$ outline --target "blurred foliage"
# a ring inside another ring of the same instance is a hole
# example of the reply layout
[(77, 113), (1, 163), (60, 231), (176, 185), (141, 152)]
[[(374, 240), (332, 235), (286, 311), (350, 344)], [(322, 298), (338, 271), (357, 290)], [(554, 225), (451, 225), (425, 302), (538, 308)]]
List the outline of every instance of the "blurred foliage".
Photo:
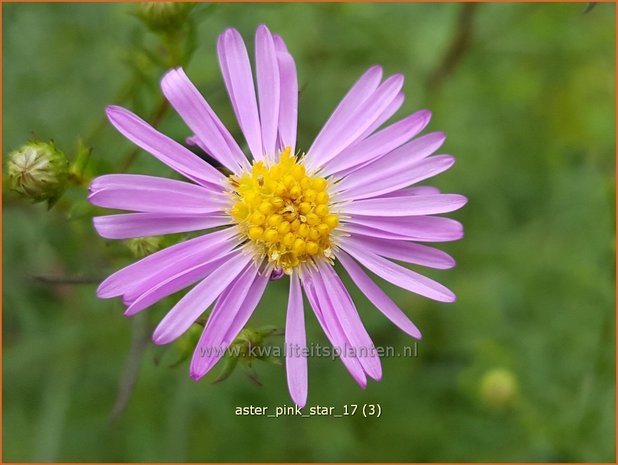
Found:
[[(301, 87), (299, 145), (306, 148), (345, 91), (369, 65), (380, 62), (388, 73), (404, 72), (407, 100), (399, 116), (424, 107), (434, 111), (430, 130), (445, 130), (449, 136), (445, 149), (457, 156), (457, 165), (432, 183), (447, 191), (465, 193), (471, 202), (454, 216), (466, 225), (466, 239), (443, 247), (459, 261), (455, 270), (428, 273), (456, 291), (459, 301), (448, 307), (383, 284), (424, 332), (417, 358), (384, 358), (384, 380), (359, 390), (339, 361), (311, 359), (309, 405), (382, 404), (381, 418), (235, 417), (234, 407), (291, 405), (282, 366), (256, 363), (262, 388), (235, 372), (224, 383), (212, 384), (216, 373), (197, 383), (189, 379), (187, 362), (171, 369), (181, 347), (166, 350), (147, 343), (149, 332), (175, 299), (164, 301), (131, 323), (123, 318), (121, 302), (95, 299), (95, 283), (135, 258), (126, 243), (105, 241), (94, 234), (84, 186), (72, 186), (51, 212), (4, 192), (3, 229), (3, 460), (11, 461), (615, 461), (615, 5), (601, 3), (584, 15), (584, 4), (481, 4), (472, 10), (461, 4), (199, 4), (191, 14), (196, 28), (183, 39), (187, 51), (195, 50), (186, 71), (240, 140), (216, 61), (216, 36), (229, 26), (238, 27), (252, 49), (254, 27), (263, 22), (284, 37), (297, 61)], [(14, 4), (3, 4), (3, 154), (18, 147), (34, 134), (73, 155), (80, 136), (93, 151), (84, 176), (120, 171), (130, 157), (131, 172), (170, 176), (169, 170), (147, 155), (139, 153), (103, 120), (105, 104), (122, 104), (146, 118), (157, 118), (163, 131), (180, 141), (190, 134), (182, 121), (162, 104), (157, 83), (167, 66), (187, 57), (144, 27), (130, 4)], [(352, 293), (375, 344), (402, 348), (412, 343), (357, 293)], [(283, 326), (287, 295), (287, 278), (273, 283), (250, 324)], [(496, 371), (518, 390), (505, 409), (487, 400), (487, 377)], [(139, 368), (126, 410), (109, 422), (123, 371), (137, 360)], [(306, 304), (308, 340), (327, 343)]]

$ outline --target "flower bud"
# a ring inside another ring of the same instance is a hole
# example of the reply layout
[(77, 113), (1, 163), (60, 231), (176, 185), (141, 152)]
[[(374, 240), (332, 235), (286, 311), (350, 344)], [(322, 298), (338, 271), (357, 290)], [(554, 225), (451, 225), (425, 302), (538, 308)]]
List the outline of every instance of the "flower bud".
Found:
[(194, 6), (194, 3), (164, 2), (143, 2), (139, 4), (135, 13), (146, 25), (150, 29), (155, 32), (173, 32), (182, 28), (190, 13)]
[(68, 161), (64, 153), (57, 149), (52, 142), (30, 142), (8, 154), (7, 169), (9, 187), (13, 190), (35, 202), (48, 201), (50, 206), (61, 196), (66, 187), (69, 174), (69, 166)]
[(155, 252), (161, 249), (162, 242), (159, 237), (144, 237), (140, 238), (136, 238), (126, 241), (127, 245), (133, 254), (137, 258), (142, 258)]
[(501, 368), (495, 368), (485, 373), (481, 379), (480, 384), (480, 394), (483, 401), (488, 406), (497, 410), (502, 410), (512, 406), (518, 395), (518, 384), (515, 375), (509, 370)]
[(276, 353), (277, 351), (273, 346), (267, 347), (265, 344), (267, 338), (280, 334), (278, 330), (275, 326), (268, 325), (253, 329), (244, 327), (231, 344), (225, 356), (219, 373), (217, 377), (214, 381), (216, 383), (223, 381), (228, 378), (239, 365), (239, 361), (244, 368), (245, 373), (251, 380), (257, 384), (261, 384), (257, 375), (252, 369), (252, 365), (255, 360), (259, 360), (265, 362), (280, 365), (281, 363)]

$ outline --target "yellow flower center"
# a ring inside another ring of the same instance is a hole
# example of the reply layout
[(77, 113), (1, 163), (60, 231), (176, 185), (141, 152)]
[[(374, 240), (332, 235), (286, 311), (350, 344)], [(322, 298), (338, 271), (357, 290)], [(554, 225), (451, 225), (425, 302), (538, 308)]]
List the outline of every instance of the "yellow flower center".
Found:
[(329, 210), (330, 199), (327, 190), (327, 182), (324, 178), (308, 176), (303, 165), (290, 152), (290, 148), (286, 148), (280, 155), (278, 162), (269, 166), (261, 161), (255, 163), (250, 171), (238, 176), (233, 175), (229, 177), (234, 203), (229, 213), (237, 224), (241, 231), (255, 248), (256, 258), (264, 258), (287, 273), (305, 261), (320, 257), (332, 258), (331, 245), (331, 233), (339, 224), (339, 217)]

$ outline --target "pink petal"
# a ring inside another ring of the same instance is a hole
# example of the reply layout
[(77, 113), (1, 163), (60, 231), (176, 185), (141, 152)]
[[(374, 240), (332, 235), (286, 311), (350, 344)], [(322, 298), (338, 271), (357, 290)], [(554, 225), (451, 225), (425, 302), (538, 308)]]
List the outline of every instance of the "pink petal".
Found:
[(435, 195), (430, 195), (410, 197), (408, 201), (404, 203), (399, 198), (379, 198), (353, 201), (352, 203), (343, 206), (342, 209), (346, 214), (390, 217), (399, 216), (427, 215), (444, 213), (453, 211), (458, 209), (465, 205), (467, 201), (466, 197), (458, 194), (439, 194)]
[(196, 216), (173, 214), (151, 213), (131, 213), (94, 217), (93, 220), (94, 226), (100, 236), (109, 239), (126, 239), (161, 235), (201, 230), (229, 224), (231, 219), (227, 215), (211, 216)]
[(459, 240), (463, 237), (463, 226), (457, 221), (449, 218), (426, 216), (390, 217), (368, 216), (360, 216), (354, 215), (348, 220), (349, 222), (342, 225), (341, 229), (352, 234), (359, 234), (364, 236), (395, 240), (411, 240), (423, 242), (439, 242)]
[[(236, 242), (231, 240), (236, 233), (235, 228), (228, 228), (176, 244), (146, 257), (116, 272), (103, 281), (97, 290), (97, 296), (101, 298), (109, 298), (122, 295), (136, 288), (141, 284), (150, 280), (159, 281), (177, 273), (176, 267), (181, 268), (187, 266), (187, 261), (192, 259), (203, 260), (214, 250), (223, 247), (233, 248)], [(149, 285), (146, 290), (153, 286)]]
[(308, 389), (307, 360), (303, 353), (306, 349), (306, 338), (302, 295), (299, 278), (297, 273), (293, 273), (290, 278), (290, 288), (286, 320), (285, 338), (286, 356), (286, 370), (288, 387), (291, 396), (295, 403), (301, 408), (305, 406), (307, 399)]
[(239, 311), (226, 334), (221, 344), (226, 344), (229, 346), (249, 320), (253, 312), (259, 303), (266, 289), (271, 274), (268, 270), (269, 269), (259, 272), (250, 289)]
[(218, 268), (186, 294), (166, 315), (154, 331), (153, 340), (156, 344), (166, 344), (174, 340), (184, 333), (215, 300), (231, 282), (235, 280), (246, 266), (250, 263), (251, 257), (239, 251), (236, 255)]
[(263, 153), (275, 155), (276, 151), (278, 131), (280, 96), (280, 85), (279, 64), (277, 58), (277, 54), (272, 35), (266, 26), (262, 24), (256, 29), (255, 44), (256, 72), (262, 139)]
[(146, 188), (161, 189), (196, 195), (209, 195), (214, 197), (223, 198), (224, 194), (220, 193), (216, 193), (209, 189), (199, 185), (183, 181), (163, 177), (133, 174), (109, 174), (96, 177), (91, 182), (88, 188), (89, 193), (93, 193), (104, 189), (117, 188), (126, 188), (138, 185), (142, 185)]
[(414, 186), (416, 187), (404, 188), (400, 189), (383, 194), (379, 195), (378, 197), (390, 198), (395, 197), (403, 198), (411, 196), (422, 195), (429, 195), (438, 194), (441, 192), (438, 188), (431, 186)]
[(258, 273), (258, 268), (254, 266), (247, 266), (221, 294), (208, 318), (201, 336), (195, 349), (190, 369), (192, 378), (198, 379), (208, 371), (224, 353), (228, 346), (223, 346), (222, 342), (241, 307)]
[(220, 191), (226, 180), (225, 176), (210, 165), (198, 157), (189, 150), (175, 141), (159, 132), (137, 116), (124, 108), (116, 106), (108, 106), (106, 110), (107, 116), (114, 127), (128, 139), (164, 163), (184, 176), (206, 187)]
[(285, 43), (285, 42), (281, 36), (277, 34), (273, 34), (273, 41), (274, 41), (277, 52), (290, 54), (289, 53), (289, 51)]
[(343, 98), (315, 139), (307, 153), (307, 160), (313, 159), (318, 161), (329, 152), (332, 140), (340, 134), (342, 128), (350, 117), (375, 91), (378, 87), (382, 76), (382, 68), (379, 66), (372, 66), (362, 75)]
[(374, 179), (367, 181), (367, 184), (359, 185), (344, 192), (338, 197), (342, 200), (357, 200), (378, 197), (382, 197), (390, 192), (396, 191), (416, 183), (435, 176), (447, 170), (454, 164), (455, 160), (453, 157), (445, 155), (436, 155), (410, 165), (406, 162), (394, 164), (389, 171), (382, 171), (382, 176), (377, 180), (373, 174), (371, 175)]
[(125, 299), (129, 306), (125, 312), (125, 316), (131, 316), (145, 309), (164, 298), (177, 292), (207, 277), (215, 270), (228, 261), (234, 252), (228, 252), (212, 256), (197, 265), (183, 268), (180, 272), (158, 283), (137, 297), (130, 299)]
[(424, 110), (413, 114), (379, 131), (365, 139), (357, 142), (348, 147), (327, 163), (322, 174), (327, 175), (335, 173), (370, 162), (379, 157), (390, 152), (405, 143), (425, 128), (432, 114), (428, 111)]
[(326, 296), (326, 290), (318, 272), (306, 267), (301, 278), (303, 287), (312, 308), (322, 328), (333, 347), (341, 352), (340, 359), (357, 383), (364, 389), (367, 384), (365, 372), (362, 366), (356, 357), (352, 357), (347, 353), (348, 341), (335, 316), (336, 309), (332, 308), (332, 305)]
[(138, 185), (148, 189), (152, 189), (177, 192), (188, 195), (201, 197), (206, 196), (217, 201), (225, 200), (228, 196), (222, 191), (216, 192), (208, 188), (191, 183), (172, 179), (153, 176), (130, 174), (110, 174), (96, 177), (91, 182), (88, 189), (90, 194), (104, 189), (123, 188), (131, 188)]
[(421, 333), (405, 314), (380, 288), (361, 268), (353, 259), (341, 251), (337, 253), (337, 257), (361, 292), (372, 302), (374, 306), (384, 314), (388, 319), (402, 330), (414, 338), (421, 339)]
[(382, 373), (381, 364), (374, 345), (363, 324), (359, 316), (355, 306), (350, 296), (345, 287), (331, 265), (323, 262), (318, 265), (319, 272), (326, 291), (326, 298), (331, 302), (332, 308), (336, 309), (334, 316), (337, 320), (352, 348), (354, 349), (358, 359), (365, 372), (375, 380), (381, 379)]
[(292, 153), (295, 153), (295, 149), (297, 133), (298, 105), (298, 90), (297, 73), (295, 63), (291, 55), (287, 53), (283, 53), (278, 49), (277, 57), (281, 82), (280, 99), (279, 124), (278, 122), (280, 147), (281, 150), (290, 147)]
[(366, 249), (383, 257), (438, 269), (448, 269), (455, 266), (455, 262), (451, 256), (441, 250), (428, 246), (412, 243), (399, 241), (395, 242), (383, 239), (358, 236), (351, 236), (345, 239), (351, 242), (361, 249)]
[(151, 176), (120, 174), (102, 176), (94, 180), (89, 187), (91, 193), (88, 198), (91, 203), (97, 206), (108, 208), (146, 212), (159, 213), (202, 214), (221, 211), (229, 205), (230, 201), (224, 196), (199, 186), (185, 182)]
[(263, 156), (260, 122), (251, 68), (246, 48), (241, 36), (235, 29), (227, 29), (218, 39), (217, 48), (220, 66), (224, 80), (236, 117), (249, 146), (251, 152), (256, 160), (261, 160)]
[(245, 168), (248, 168), (248, 162), (242, 151), (202, 95), (188, 78), (181, 67), (170, 71), (164, 76), (161, 82), (161, 86), (163, 93), (188, 126), (200, 141), (209, 149), (206, 151), (237, 175)]
[(403, 92), (400, 92), (386, 108), (382, 113), (368, 129), (360, 135), (358, 139), (359, 141), (364, 139), (370, 135), (379, 128), (395, 114), (401, 107), (405, 99), (405, 96)]
[(446, 302), (455, 302), (455, 296), (450, 290), (435, 281), (394, 263), (367, 250), (360, 249), (350, 241), (342, 241), (340, 247), (354, 257), (357, 261), (377, 275), (390, 282), (398, 286), (410, 291), (437, 301)]
[(355, 171), (347, 175), (337, 186), (340, 191), (344, 191), (365, 186), (369, 182), (373, 182), (384, 179), (394, 173), (398, 173), (403, 169), (408, 169), (417, 165), (425, 158), (435, 152), (443, 143), (446, 137), (442, 132), (434, 132), (415, 139)]
[(233, 284), (231, 284), (219, 298), (215, 307), (209, 317), (193, 355), (190, 368), (191, 377), (197, 380), (205, 375), (225, 353), (225, 352), (249, 319), (260, 299), (266, 287), (269, 273), (258, 274), (258, 267), (252, 264)]
[(306, 164), (309, 169), (313, 168), (318, 169), (353, 143), (375, 122), (396, 97), (403, 85), (404, 77), (398, 74), (392, 76), (385, 80), (371, 96), (352, 112), (348, 113), (346, 118), (337, 131), (328, 142), (328, 147), (323, 149), (324, 153), (319, 156), (310, 151), (307, 156)]
[[(394, 232), (386, 229), (382, 230), (372, 227), (352, 222), (348, 222), (340, 226), (340, 230), (345, 233), (351, 235), (361, 235), (363, 236), (380, 238), (392, 240), (411, 240), (410, 237), (402, 232)], [(389, 218), (392, 219), (399, 219), (397, 218)]]

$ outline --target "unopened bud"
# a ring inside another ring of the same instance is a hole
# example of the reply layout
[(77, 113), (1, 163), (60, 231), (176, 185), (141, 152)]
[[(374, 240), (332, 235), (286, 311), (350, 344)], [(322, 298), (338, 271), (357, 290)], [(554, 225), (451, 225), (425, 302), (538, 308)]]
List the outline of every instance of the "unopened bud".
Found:
[(268, 347), (265, 344), (267, 338), (280, 334), (278, 330), (275, 326), (267, 325), (255, 329), (247, 328), (242, 329), (238, 335), (231, 344), (227, 352), (218, 375), (214, 382), (217, 383), (223, 381), (229, 377), (239, 365), (244, 367), (245, 374), (255, 383), (261, 384), (257, 375), (252, 369), (252, 365), (255, 360), (280, 365), (281, 363), (272, 346)]
[(144, 2), (139, 4), (135, 13), (146, 25), (150, 29), (155, 32), (172, 32), (182, 28), (194, 6), (194, 3), (166, 2)]
[(518, 384), (515, 375), (509, 370), (501, 368), (496, 368), (485, 373), (481, 379), (480, 386), (480, 392), (483, 402), (493, 409), (502, 410), (512, 406), (518, 395)]
[(203, 330), (203, 325), (195, 324), (190, 327), (181, 337), (174, 342), (174, 346), (178, 355), (178, 357), (175, 362), (171, 364), (171, 367), (175, 367), (180, 365), (190, 357), (196, 349), (196, 345)]
[(52, 142), (30, 142), (8, 154), (7, 169), (9, 187), (13, 190), (35, 202), (48, 201), (51, 206), (62, 194), (66, 187), (69, 174), (69, 166), (68, 161), (64, 153), (57, 149)]
[(158, 237), (144, 237), (138, 238), (131, 239), (127, 241), (127, 245), (133, 254), (137, 258), (142, 258), (155, 252), (161, 249), (161, 239)]

